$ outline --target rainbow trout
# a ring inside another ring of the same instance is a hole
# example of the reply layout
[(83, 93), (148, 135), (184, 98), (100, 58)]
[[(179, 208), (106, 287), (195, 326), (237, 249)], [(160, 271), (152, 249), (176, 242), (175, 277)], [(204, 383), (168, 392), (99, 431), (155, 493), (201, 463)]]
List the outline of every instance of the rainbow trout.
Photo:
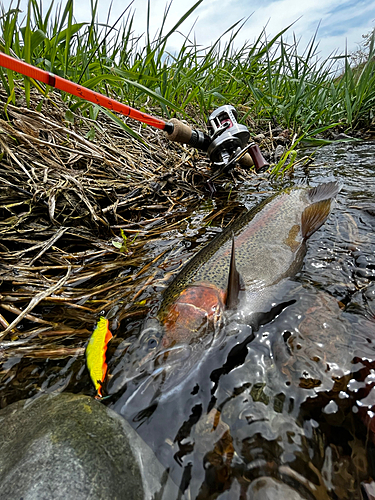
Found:
[(190, 342), (208, 328), (217, 322), (226, 308), (231, 309), (237, 307), (242, 290), (246, 298), (246, 309), (250, 312), (262, 312), (270, 287), (295, 274), (301, 266), (307, 238), (317, 230), (326, 220), (330, 212), (332, 198), (340, 191), (337, 182), (331, 182), (309, 189), (291, 189), (268, 199), (252, 210), (248, 211), (194, 256), (177, 276), (166, 291), (158, 314), (158, 318), (165, 331), (162, 341), (164, 348), (182, 342)]
[[(332, 198), (337, 194), (339, 187), (335, 181), (309, 189), (290, 189), (268, 199), (255, 208), (245, 213), (192, 258), (165, 291), (157, 317), (148, 320), (139, 338), (131, 345), (123, 358), (113, 371), (108, 390), (110, 394), (116, 393), (130, 380), (143, 376), (146, 372), (156, 374), (163, 370), (170, 375), (172, 387), (177, 383), (176, 372), (181, 377), (191, 367), (202, 361), (201, 351), (205, 352), (211, 332), (220, 336), (225, 329), (221, 328), (225, 310), (238, 308), (242, 311), (246, 310), (247, 317), (254, 313), (262, 313), (272, 302), (272, 292), (277, 284), (296, 273), (301, 265), (305, 250), (305, 240), (324, 223), (330, 212)], [(174, 370), (175, 367), (185, 366), (186, 370)], [(167, 395), (167, 383), (163, 385)]]
[[(183, 484), (182, 475), (191, 468), (191, 499), (217, 498), (209, 495), (210, 484), (220, 485), (223, 491), (238, 487), (243, 489), (243, 498), (329, 499), (324, 484), (320, 487), (321, 450), (324, 437), (307, 423), (306, 434), (299, 415), (299, 404), (284, 403), (285, 381), (275, 363), (259, 364), (259, 356), (264, 354), (260, 341), (254, 346), (252, 314), (267, 312), (289, 296), (283, 294), (290, 284), (286, 279), (299, 271), (306, 248), (306, 241), (326, 220), (330, 212), (332, 199), (340, 188), (335, 181), (308, 189), (290, 189), (268, 199), (240, 217), (190, 260), (166, 290), (156, 318), (149, 318), (139, 338), (129, 349), (112, 372), (107, 393), (114, 395), (111, 407), (132, 424), (170, 472), (176, 484)], [(304, 363), (292, 362), (284, 354), (283, 341), (275, 346), (274, 358), (286, 371), (298, 373)], [(297, 488), (316, 480), (312, 487), (317, 493), (297, 494)], [(318, 469), (315, 475), (311, 473), (310, 461)], [(236, 310), (232, 318), (225, 311)], [(208, 476), (202, 476), (202, 463)], [(227, 498), (240, 498), (238, 492)], [(295, 481), (296, 489), (287, 481)], [(232, 385), (237, 392), (231, 392)]]

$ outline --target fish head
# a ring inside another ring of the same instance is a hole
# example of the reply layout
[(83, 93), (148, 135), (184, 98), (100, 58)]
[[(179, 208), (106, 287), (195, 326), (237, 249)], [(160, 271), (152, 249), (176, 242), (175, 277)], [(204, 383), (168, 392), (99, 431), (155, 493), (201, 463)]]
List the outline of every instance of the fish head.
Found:
[(165, 332), (162, 341), (163, 347), (166, 348), (179, 343), (189, 343), (215, 328), (221, 322), (225, 308), (225, 304), (226, 292), (211, 284), (200, 283), (196, 285), (192, 285), (183, 290), (176, 301), (170, 306), (165, 317), (163, 319), (163, 323)]
[[(201, 284), (188, 286), (159, 318), (148, 318), (140, 335), (127, 349), (123, 357), (113, 370), (108, 389), (109, 395), (118, 392), (130, 381), (149, 377), (154, 377), (163, 371), (165, 379), (167, 373), (173, 376), (173, 384), (178, 380), (176, 370), (182, 375), (190, 371), (193, 365), (188, 359), (196, 363), (200, 353), (204, 351), (211, 342), (218, 337), (217, 333), (221, 331), (221, 325), (225, 308), (225, 302), (226, 292), (210, 284)], [(163, 383), (164, 389), (167, 384)]]
[(164, 335), (164, 328), (156, 318), (151, 318), (146, 321), (140, 335), (135, 343), (130, 347), (128, 354), (132, 357), (134, 365), (142, 365), (152, 358), (156, 352), (162, 348), (162, 339)]
[(161, 342), (164, 332), (163, 327), (155, 317), (147, 320), (140, 335), (123, 350), (123, 354), (115, 367), (111, 371), (111, 376), (108, 385), (108, 393), (113, 394), (119, 391), (129, 382), (143, 376), (153, 370), (153, 359), (162, 346)]

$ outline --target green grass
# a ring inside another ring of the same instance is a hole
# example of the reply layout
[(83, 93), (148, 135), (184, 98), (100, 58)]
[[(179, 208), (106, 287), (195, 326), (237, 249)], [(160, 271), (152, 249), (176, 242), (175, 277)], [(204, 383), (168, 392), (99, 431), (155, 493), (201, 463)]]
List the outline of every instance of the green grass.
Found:
[[(130, 5), (114, 25), (96, 23), (97, 0), (91, 0), (91, 14), (85, 23), (77, 23), (74, 18), (73, 0), (59, 5), (54, 15), (51, 8), (44, 13), (38, 0), (29, 0), (27, 13), (20, 13), (17, 2), (8, 13), (1, 5), (0, 19), (1, 49), (26, 61), (140, 109), (152, 109), (154, 113), (168, 118), (176, 116), (194, 121), (194, 114), (205, 120), (213, 109), (228, 102), (239, 108), (241, 120), (250, 116), (255, 123), (259, 120), (272, 120), (282, 126), (291, 128), (300, 137), (311, 138), (319, 131), (339, 123), (345, 128), (367, 127), (374, 119), (375, 101), (375, 59), (374, 38), (370, 44), (368, 60), (359, 68), (351, 68), (349, 55), (343, 55), (343, 73), (338, 79), (334, 69), (337, 58), (319, 59), (316, 37), (302, 50), (296, 38), (292, 43), (285, 43), (284, 32), (293, 28), (287, 27), (269, 41), (263, 30), (255, 41), (236, 48), (236, 38), (245, 21), (238, 21), (208, 48), (201, 48), (190, 34), (185, 38), (177, 54), (168, 54), (167, 47), (169, 38), (195, 10), (203, 0), (199, 0), (169, 31), (165, 32), (168, 8), (164, 12), (164, 20), (158, 33), (153, 38), (149, 30), (150, 0), (148, 4), (146, 37), (142, 40), (133, 34), (133, 13)], [(97, 108), (67, 94), (65, 98), (73, 112), (79, 107), (93, 119), (97, 114)], [(10, 70), (0, 69), (0, 77), (10, 99), (14, 101), (15, 77)], [(35, 84), (24, 77), (24, 91), (28, 104), (30, 100), (30, 85)], [(230, 34), (228, 42), (223, 43), (222, 38), (226, 33)], [(48, 95), (49, 90), (37, 85)]]

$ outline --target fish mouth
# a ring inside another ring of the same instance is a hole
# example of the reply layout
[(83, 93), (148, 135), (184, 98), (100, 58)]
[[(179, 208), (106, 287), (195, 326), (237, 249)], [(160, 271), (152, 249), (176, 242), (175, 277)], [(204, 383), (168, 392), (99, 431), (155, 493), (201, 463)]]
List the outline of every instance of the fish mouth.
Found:
[(301, 496), (299, 492), (290, 486), (271, 477), (263, 476), (252, 481), (247, 491), (246, 499), (251, 500), (280, 500), (284, 499), (291, 500), (309, 500), (306, 496)]
[[(157, 386), (158, 382), (166, 391), (171, 386), (177, 384), (179, 380), (178, 373), (178, 368), (182, 364), (186, 364), (192, 356), (192, 348), (187, 345), (177, 345), (162, 349), (155, 347), (148, 351), (142, 349), (138, 342), (135, 342), (134, 347), (130, 352), (126, 352), (122, 359), (113, 371), (112, 376), (108, 384), (107, 391), (111, 395), (121, 392), (129, 382), (134, 382), (141, 392), (145, 390), (145, 387), (152, 385)], [(148, 334), (154, 335), (155, 331), (149, 330)], [(177, 372), (174, 376), (173, 372)]]
[(178, 341), (169, 339), (165, 342), (168, 332), (158, 319), (150, 318), (139, 336), (123, 355), (121, 359), (113, 370), (107, 385), (108, 394), (113, 395), (122, 391), (127, 384), (134, 381), (139, 386), (152, 386), (157, 387), (167, 394), (169, 390), (176, 386), (191, 373), (205, 356), (210, 348), (216, 347), (224, 341), (225, 331), (220, 324), (214, 325), (213, 331), (206, 332), (199, 337), (188, 342)]

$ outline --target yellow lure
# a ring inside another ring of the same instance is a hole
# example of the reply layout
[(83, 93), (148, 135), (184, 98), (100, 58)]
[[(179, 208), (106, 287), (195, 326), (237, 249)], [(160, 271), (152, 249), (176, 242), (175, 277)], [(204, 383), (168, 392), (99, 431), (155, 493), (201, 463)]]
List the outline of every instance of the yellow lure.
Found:
[(102, 386), (106, 375), (107, 369), (106, 357), (107, 345), (113, 336), (108, 328), (109, 321), (101, 316), (92, 335), (86, 349), (86, 357), (87, 367), (97, 392), (96, 398), (99, 399), (103, 397), (102, 392)]

